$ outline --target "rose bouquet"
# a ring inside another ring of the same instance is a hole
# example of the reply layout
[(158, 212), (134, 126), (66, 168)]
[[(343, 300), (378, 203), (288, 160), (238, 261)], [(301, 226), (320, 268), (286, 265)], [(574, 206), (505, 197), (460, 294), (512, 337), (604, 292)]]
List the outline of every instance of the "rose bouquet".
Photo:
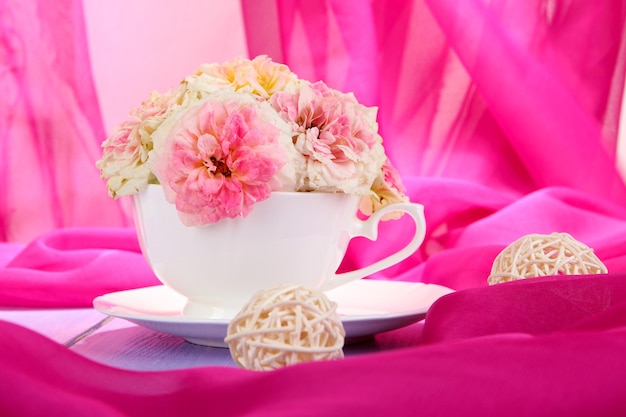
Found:
[(352, 94), (346, 94), (333, 89), (322, 82), (313, 83), (300, 79), (284, 65), (273, 62), (265, 55), (250, 60), (238, 59), (220, 64), (202, 64), (195, 73), (185, 78), (176, 89), (162, 94), (153, 92), (148, 99), (130, 113), (131, 118), (120, 125), (112, 135), (103, 142), (103, 157), (97, 163), (112, 198), (137, 193), (149, 184), (161, 184), (167, 201), (174, 204), (183, 223), (187, 225), (202, 225), (249, 214), (256, 202), (267, 199), (273, 191), (349, 193), (361, 196), (360, 210), (367, 216), (387, 204), (408, 201), (399, 176), (385, 154), (376, 119), (376, 109), (362, 106)]

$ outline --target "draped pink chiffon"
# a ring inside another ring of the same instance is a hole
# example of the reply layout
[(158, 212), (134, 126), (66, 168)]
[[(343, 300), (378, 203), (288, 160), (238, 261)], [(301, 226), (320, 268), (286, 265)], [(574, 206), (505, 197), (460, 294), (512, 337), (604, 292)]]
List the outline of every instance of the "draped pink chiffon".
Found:
[[(324, 0), (242, 0), (250, 56), (265, 54), (289, 65), (299, 76), (354, 93), (362, 103), (378, 107), (378, 121), (388, 155), (401, 174), (412, 201), (424, 204), (428, 233), (420, 250), (400, 264), (376, 274), (371, 278), (436, 283), (458, 290), (433, 304), (415, 345), (385, 353), (367, 354), (327, 363), (310, 363), (264, 373), (217, 367), (141, 373), (99, 365), (22, 327), (0, 321), (0, 380), (12, 383), (0, 385), (0, 415), (97, 415), (104, 416), (181, 415), (314, 416), (323, 415), (626, 416), (625, 364), (626, 338), (626, 186), (615, 163), (626, 67), (626, 0)], [(89, 307), (94, 297), (110, 291), (157, 284), (141, 254), (133, 229), (124, 227), (125, 214), (108, 199), (94, 167), (102, 129), (89, 68), (81, 3), (76, 0), (20, 2), (1, 0), (0, 151), (1, 188), (0, 307)], [(610, 274), (546, 277), (488, 286), (487, 280), (494, 257), (512, 241), (528, 233), (566, 232), (593, 248)], [(378, 242), (353, 241), (341, 269), (364, 266), (405, 242), (411, 226), (404, 220), (383, 223)], [(393, 333), (375, 338), (394, 342)]]
[(0, 41), (0, 185), (0, 241), (27, 242), (54, 228), (74, 226), (119, 226), (127, 224), (127, 216), (108, 196), (94, 163), (100, 156), (100, 144), (105, 135), (91, 74), (81, 4), (80, 0), (59, 0), (50, 5), (45, 2), (25, 2), (13, 0), (1, 0), (0, 26), (2, 30)]

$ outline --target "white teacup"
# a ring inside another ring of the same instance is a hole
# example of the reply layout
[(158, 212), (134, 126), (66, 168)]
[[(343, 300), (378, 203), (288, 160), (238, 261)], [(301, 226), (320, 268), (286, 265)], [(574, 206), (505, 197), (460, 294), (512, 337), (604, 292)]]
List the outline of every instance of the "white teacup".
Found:
[[(360, 197), (347, 194), (288, 192), (275, 192), (266, 200), (256, 203), (251, 213), (245, 218), (224, 219), (216, 223), (200, 227), (186, 227), (180, 221), (174, 205), (166, 202), (161, 186), (150, 185), (135, 197), (135, 220), (142, 251), (155, 274), (164, 284), (187, 298), (184, 314), (193, 317), (209, 319), (233, 317), (257, 291), (282, 284), (301, 284), (314, 289), (328, 290), (361, 278), (398, 263), (415, 252), (424, 240), (425, 224), (422, 204), (408, 203), (387, 205), (364, 222), (356, 217)], [(404, 248), (366, 267), (344, 273), (336, 273), (351, 238), (360, 235), (376, 241), (379, 219), (391, 211), (405, 212), (415, 221), (415, 235)]]

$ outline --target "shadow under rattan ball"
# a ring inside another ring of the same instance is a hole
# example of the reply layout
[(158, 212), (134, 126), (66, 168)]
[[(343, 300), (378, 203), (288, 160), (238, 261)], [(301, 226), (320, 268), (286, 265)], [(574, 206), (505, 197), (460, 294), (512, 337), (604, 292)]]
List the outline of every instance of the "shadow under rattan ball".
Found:
[(534, 277), (560, 275), (599, 274), (607, 274), (607, 268), (594, 253), (592, 249), (575, 239), (568, 233), (556, 233), (548, 234), (530, 234), (522, 237), (508, 246), (498, 255), (494, 261), (488, 281), (490, 285), (521, 279)]
[(302, 362), (337, 359), (343, 358), (343, 350), (345, 331), (336, 310), (337, 304), (330, 301), (324, 293), (298, 285), (284, 285), (258, 292), (229, 324), (225, 341), (228, 345), (234, 361), (242, 368), (258, 370), (270, 370)]

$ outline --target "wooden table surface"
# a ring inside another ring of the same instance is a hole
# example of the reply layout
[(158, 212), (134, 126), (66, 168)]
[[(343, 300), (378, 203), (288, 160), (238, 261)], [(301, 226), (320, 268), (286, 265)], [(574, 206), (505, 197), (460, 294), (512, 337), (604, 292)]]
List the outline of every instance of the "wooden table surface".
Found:
[[(75, 352), (97, 362), (116, 367), (135, 370), (161, 370), (209, 366), (235, 366), (228, 349), (195, 345), (180, 337), (157, 332), (131, 323), (123, 319), (110, 317), (90, 308), (80, 309), (12, 309), (2, 308), (0, 312), (0, 319), (18, 324), (35, 331), (63, 345)], [(345, 346), (344, 351), (345, 356), (369, 354), (380, 351), (396, 349), (419, 344), (423, 321), (406, 327), (377, 335), (370, 339)]]

